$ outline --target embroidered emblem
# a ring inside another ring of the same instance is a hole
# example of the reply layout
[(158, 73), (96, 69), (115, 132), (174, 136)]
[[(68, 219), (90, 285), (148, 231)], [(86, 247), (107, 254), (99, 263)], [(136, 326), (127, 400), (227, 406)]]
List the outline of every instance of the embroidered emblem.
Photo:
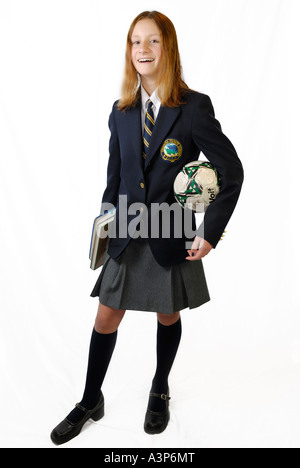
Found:
[(181, 157), (182, 153), (182, 147), (181, 143), (177, 140), (173, 139), (166, 139), (163, 144), (160, 152), (161, 156), (164, 160), (172, 163), (176, 161)]

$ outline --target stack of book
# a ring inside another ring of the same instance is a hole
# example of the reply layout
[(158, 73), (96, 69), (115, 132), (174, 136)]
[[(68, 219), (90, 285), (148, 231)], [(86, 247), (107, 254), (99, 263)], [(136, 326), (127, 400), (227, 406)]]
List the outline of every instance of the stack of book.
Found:
[(107, 214), (97, 216), (94, 221), (91, 239), (89, 257), (90, 261), (90, 269), (95, 270), (104, 264), (107, 254), (109, 242), (109, 231), (110, 225), (114, 220), (116, 210), (112, 209)]

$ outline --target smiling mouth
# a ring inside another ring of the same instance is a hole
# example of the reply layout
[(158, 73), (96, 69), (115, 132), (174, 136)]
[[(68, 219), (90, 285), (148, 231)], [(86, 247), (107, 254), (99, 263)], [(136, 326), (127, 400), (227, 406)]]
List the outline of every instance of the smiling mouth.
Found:
[(155, 59), (147, 58), (142, 58), (137, 60), (139, 61), (137, 62), (142, 63), (153, 62), (154, 60)]

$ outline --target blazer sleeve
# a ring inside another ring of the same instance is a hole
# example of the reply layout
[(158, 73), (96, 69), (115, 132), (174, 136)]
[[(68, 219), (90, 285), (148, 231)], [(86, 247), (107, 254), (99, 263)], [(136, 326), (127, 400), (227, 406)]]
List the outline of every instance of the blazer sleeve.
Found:
[(109, 128), (111, 133), (109, 143), (109, 156), (107, 168), (107, 184), (103, 194), (100, 213), (103, 214), (105, 210), (109, 209), (108, 205), (105, 204), (110, 204), (116, 207), (118, 199), (119, 188), (120, 184), (120, 169), (121, 165), (120, 154), (120, 150), (115, 117), (114, 113), (115, 103), (114, 103), (112, 111), (109, 118)]
[(220, 123), (215, 117), (213, 106), (209, 96), (202, 93), (193, 114), (192, 133), (194, 142), (216, 169), (221, 176), (221, 188), (219, 193), (215, 199), (209, 206), (206, 211), (201, 226), (197, 229), (197, 234), (209, 242), (215, 248), (219, 241), (230, 218), (234, 210), (239, 197), (244, 177), (243, 167), (234, 147), (227, 137), (223, 134)]

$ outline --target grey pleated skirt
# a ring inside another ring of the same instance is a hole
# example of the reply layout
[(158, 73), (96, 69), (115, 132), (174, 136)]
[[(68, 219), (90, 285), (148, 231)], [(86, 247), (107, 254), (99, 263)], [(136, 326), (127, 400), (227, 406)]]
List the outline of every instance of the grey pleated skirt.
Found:
[(189, 261), (170, 267), (161, 267), (154, 258), (147, 239), (139, 237), (130, 240), (129, 244), (119, 257), (113, 259), (108, 254), (100, 274), (91, 294), (92, 297), (99, 297), (99, 301), (104, 305), (121, 310), (136, 310), (172, 314), (187, 308), (193, 309), (209, 301), (210, 298), (203, 267), (202, 261)]

